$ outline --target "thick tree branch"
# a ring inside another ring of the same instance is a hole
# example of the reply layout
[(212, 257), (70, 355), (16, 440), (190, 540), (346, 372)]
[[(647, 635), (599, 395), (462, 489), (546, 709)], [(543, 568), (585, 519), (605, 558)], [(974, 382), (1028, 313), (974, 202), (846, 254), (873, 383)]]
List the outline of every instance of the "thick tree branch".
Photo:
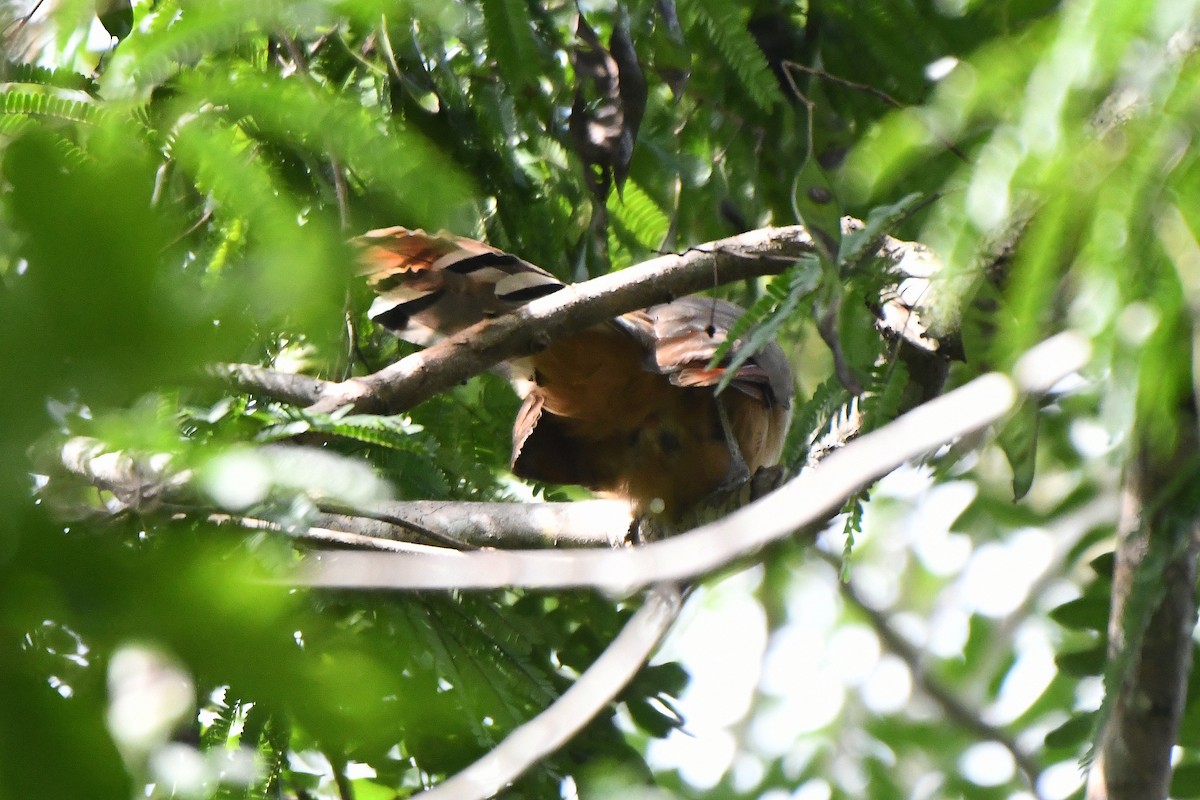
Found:
[(496, 795), (536, 762), (558, 750), (618, 695), (646, 662), (679, 612), (683, 596), (677, 586), (665, 584), (654, 587), (647, 593), (642, 606), (605, 650), (568, 690), (535, 718), (514, 730), (498, 745), (467, 768), (420, 796), (426, 800), (482, 800)]
[(1088, 779), (1087, 800), (1166, 800), (1172, 775), (1171, 757), (1185, 705), (1197, 612), (1195, 591), (1200, 523), (1195, 492), (1197, 437), (1194, 429), (1182, 436), (1175, 453), (1164, 459), (1147, 448), (1137, 458), (1126, 493), (1117, 549), (1109, 627), (1110, 670), (1119, 683), (1109, 687), (1111, 711), (1098, 734), (1097, 755)]
[(300, 406), (309, 406), (325, 394), (333, 393), (339, 383), (293, 373), (284, 372), (250, 364), (227, 363), (213, 365), (208, 368), (209, 374), (239, 391), (263, 396)]
[[(313, 520), (314, 525), (386, 540), (408, 540), (412, 539), (411, 524), (419, 525), (471, 548), (488, 547), (507, 549), (526, 547), (545, 547), (616, 546), (622, 544), (631, 520), (629, 505), (622, 501), (598, 499), (555, 503), (500, 503), (449, 501), (404, 501), (379, 504), (368, 512), (322, 513)], [(388, 518), (400, 519), (399, 524)]]
[(509, 314), (486, 320), (368, 376), (356, 377), (340, 383), (315, 386), (315, 393), (308, 398), (314, 412), (330, 412), (349, 405), (364, 413), (399, 413), (509, 358), (536, 352), (564, 334), (583, 329), (626, 312), (735, 280), (782, 272), (797, 259), (813, 252), (811, 240), (802, 226), (758, 230), (692, 248), (682, 254), (662, 256), (582, 283), (569, 285), (551, 295), (531, 302)]

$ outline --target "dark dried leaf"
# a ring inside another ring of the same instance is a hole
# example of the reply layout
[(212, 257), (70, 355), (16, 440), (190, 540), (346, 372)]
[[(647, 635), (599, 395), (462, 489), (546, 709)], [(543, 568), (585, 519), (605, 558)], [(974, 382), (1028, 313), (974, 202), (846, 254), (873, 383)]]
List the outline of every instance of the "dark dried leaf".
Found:
[(677, 101), (681, 98), (691, 72), (691, 54), (686, 44), (674, 0), (657, 0), (656, 5), (657, 18), (651, 39), (653, 51), (653, 69), (668, 86)]
[(608, 50), (604, 48), (595, 32), (581, 13), (576, 26), (578, 42), (574, 52), (573, 63), (576, 75), (576, 86), (570, 121), (570, 131), (577, 151), (587, 167), (587, 183), (594, 196), (603, 204), (614, 181), (619, 191), (627, 175), (639, 126), (646, 107), (647, 85), (625, 22), (621, 21), (615, 25)]
[(119, 40), (124, 39), (132, 32), (134, 19), (131, 0), (97, 0), (96, 7), (97, 16), (102, 25), (109, 34)]
[(619, 193), (628, 174), (629, 164), (632, 158), (634, 145), (646, 107), (648, 94), (646, 79), (638, 62), (637, 54), (630, 36), (626, 19), (621, 21), (615, 26), (610, 39), (610, 52), (618, 67), (618, 80), (619, 98), (623, 113), (623, 125), (618, 137), (614, 153), (613, 174)]

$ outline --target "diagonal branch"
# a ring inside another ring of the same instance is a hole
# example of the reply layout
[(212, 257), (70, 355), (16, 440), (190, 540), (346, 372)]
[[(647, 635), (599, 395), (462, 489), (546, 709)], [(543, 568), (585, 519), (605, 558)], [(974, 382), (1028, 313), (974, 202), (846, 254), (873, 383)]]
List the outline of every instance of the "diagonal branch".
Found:
[[(906, 664), (917, 686), (940, 707), (947, 718), (979, 739), (996, 742), (1008, 750), (1018, 767), (1025, 776), (1032, 792), (1037, 792), (1042, 769), (1032, 755), (1025, 751), (1008, 732), (985, 721), (979, 710), (971, 707), (941, 682), (923, 663), (922, 653), (904, 636), (894, 626), (886, 613), (870, 605), (862, 596), (852, 582), (842, 582), (841, 589), (843, 596), (863, 614), (886, 648)], [(821, 552), (821, 558), (835, 568), (840, 568), (840, 561), (835, 557)]]
[[(811, 238), (801, 225), (757, 230), (691, 248), (682, 254), (665, 255), (555, 292), (502, 316), (482, 322), (372, 374), (337, 383), (281, 373), (248, 364), (215, 365), (209, 372), (240, 390), (310, 407), (313, 412), (330, 412), (349, 406), (366, 413), (399, 413), (507, 359), (536, 352), (558, 337), (589, 327), (629, 311), (742, 279), (780, 273), (814, 251)], [(938, 268), (937, 259), (920, 245), (881, 236), (878, 255), (893, 265), (901, 288), (915, 280), (925, 285)], [(928, 352), (936, 351), (938, 343), (926, 337), (921, 322), (901, 296), (882, 298), (880, 327)], [(842, 223), (847, 231), (863, 230), (864, 223), (847, 217)]]
[(375, 373), (319, 388), (310, 410), (326, 413), (350, 405), (360, 412), (399, 413), (491, 367), (505, 359), (534, 353), (564, 334), (581, 330), (629, 311), (737, 280), (782, 272), (799, 258), (813, 252), (811, 240), (802, 226), (761, 229), (693, 248), (679, 255), (667, 255), (563, 289), (502, 316), (479, 323)]
[(647, 594), (641, 607), (599, 657), (572, 685), (566, 692), (533, 719), (514, 730), (498, 745), (474, 763), (436, 787), (420, 795), (424, 800), (479, 800), (496, 795), (536, 762), (556, 751), (589, 722), (625, 688), (649, 657), (678, 614), (682, 603), (682, 594), (678, 587), (666, 583), (652, 588)]

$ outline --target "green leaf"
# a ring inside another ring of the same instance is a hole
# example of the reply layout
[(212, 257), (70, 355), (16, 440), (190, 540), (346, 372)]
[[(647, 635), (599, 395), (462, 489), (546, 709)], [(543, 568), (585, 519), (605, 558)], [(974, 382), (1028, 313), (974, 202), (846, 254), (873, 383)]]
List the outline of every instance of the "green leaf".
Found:
[(1011, 416), (997, 438), (997, 442), (1009, 463), (1013, 473), (1013, 501), (1021, 500), (1029, 490), (1033, 481), (1036, 463), (1039, 419), (1039, 410), (1035, 401), (1026, 400)]
[(1088, 740), (1092, 732), (1096, 717), (1095, 712), (1088, 712), (1074, 715), (1061, 725), (1047, 733), (1044, 740), (1047, 747), (1056, 748), (1075, 748)]
[(348, 98), (296, 80), (282, 80), (247, 72), (235, 75), (233, 80), (190, 79), (183, 82), (198, 104), (213, 103), (227, 109), (227, 115), (244, 132), (255, 138), (297, 142), (314, 154), (335, 155), (363, 178), (388, 189), (399, 213), (413, 226), (444, 227), (473, 200), (472, 180), (428, 139), (416, 132), (389, 124)]
[(1060, 653), (1056, 655), (1055, 662), (1059, 669), (1068, 674), (1078, 678), (1097, 676), (1102, 674), (1107, 657), (1107, 644), (1102, 641), (1087, 649)]
[(130, 0), (97, 0), (96, 6), (97, 16), (106, 31), (113, 37), (119, 40), (125, 38), (132, 32), (134, 20), (132, 5)]
[(627, 180), (619, 196), (608, 195), (607, 206), (611, 219), (634, 239), (639, 249), (637, 253), (630, 253), (627, 261), (621, 264), (615, 255), (612, 260), (615, 268), (626, 266), (644, 253), (655, 253), (661, 247), (669, 229), (670, 222), (666, 214), (645, 191), (632, 180)]
[(144, 98), (156, 87), (172, 76), (195, 65), (204, 58), (224, 52), (263, 30), (279, 29), (288, 25), (291, 5), (280, 0), (263, 0), (250, 4), (229, 0), (209, 0), (202, 3), (159, 3), (144, 22), (116, 50), (100, 80), (103, 95), (112, 98)]
[(92, 103), (70, 99), (41, 91), (26, 89), (11, 89), (0, 92), (0, 114), (52, 118), (63, 121), (80, 122), (91, 122), (100, 113)]
[(643, 699), (627, 700), (625, 704), (634, 722), (647, 733), (656, 738), (665, 738), (673, 731), (681, 727), (681, 721), (676, 717), (663, 712), (648, 701)]
[(739, 80), (743, 88), (760, 110), (769, 111), (782, 100), (782, 96), (762, 52), (747, 30), (747, 16), (737, 4), (728, 0), (683, 0), (680, 5), (684, 12), (699, 22), (699, 26), (710, 39)]
[(841, 222), (843, 209), (829, 176), (811, 154), (794, 177), (792, 187), (792, 202), (797, 221), (805, 226), (824, 264), (832, 265), (839, 264), (842, 238)]
[(690, 680), (690, 676), (686, 668), (682, 663), (674, 661), (647, 666), (641, 670), (636, 680), (638, 685), (644, 684), (648, 692), (657, 693), (664, 693), (671, 696), (678, 697), (687, 686)]
[(534, 29), (525, 0), (481, 0), (489, 51), (506, 83), (510, 92), (521, 93), (534, 85), (541, 70), (538, 46), (533, 37)]
[(1115, 568), (1116, 555), (1115, 551), (1110, 550), (1097, 556), (1088, 563), (1088, 567), (1092, 570), (1099, 579), (1110, 582), (1112, 581)]
[(1200, 797), (1200, 763), (1186, 763), (1175, 766), (1172, 772), (1170, 787), (1170, 797), (1182, 800)]
[(926, 199), (918, 193), (910, 193), (894, 203), (872, 207), (862, 228), (853, 228), (842, 237), (836, 261), (845, 268), (855, 265), (873, 256), (878, 249), (880, 238), (893, 232), (900, 223), (911, 216)]
[[(784, 273), (771, 281), (766, 294), (732, 327), (724, 343), (718, 348), (710, 362), (711, 366), (723, 365), (725, 370), (716, 391), (723, 391), (736, 376), (737, 370), (757, 353), (774, 341), (779, 330), (795, 313), (801, 301), (817, 289), (820, 273), (811, 259), (801, 259)], [(754, 326), (742, 342), (738, 340), (750, 325)], [(726, 354), (732, 350), (732, 354), (726, 360)]]
[(1110, 602), (1106, 597), (1090, 595), (1086, 595), (1067, 602), (1052, 609), (1049, 613), (1050, 618), (1064, 627), (1080, 630), (1103, 631), (1107, 630), (1109, 616)]
[(78, 72), (63, 68), (50, 68), (43, 65), (5, 61), (0, 61), (0, 79), (9, 84), (33, 84), (80, 91), (94, 94), (97, 88), (95, 80)]

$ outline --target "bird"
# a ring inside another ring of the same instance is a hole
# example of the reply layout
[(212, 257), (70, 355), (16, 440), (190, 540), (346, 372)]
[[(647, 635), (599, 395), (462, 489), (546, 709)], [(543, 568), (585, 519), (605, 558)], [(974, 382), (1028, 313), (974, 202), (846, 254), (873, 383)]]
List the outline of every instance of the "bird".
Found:
[[(779, 460), (791, 415), (793, 382), (788, 360), (778, 343), (767, 343), (737, 367), (709, 363), (744, 310), (730, 302), (697, 294), (630, 312), (552, 341), (541, 352), (508, 360), (503, 369), (523, 400), (513, 425), (510, 470), (516, 477), (544, 483), (580, 485), (600, 495), (627, 499), (634, 514), (676, 519), (714, 493), (734, 486)], [(487, 318), (511, 312), (523, 304), (560, 290), (565, 284), (548, 271), (485, 243), (444, 232), (434, 233), (397, 226), (368, 231), (355, 239), (360, 273), (376, 294), (367, 316), (402, 339), (425, 347)], [(724, 392), (715, 391), (729, 369), (734, 371)]]

